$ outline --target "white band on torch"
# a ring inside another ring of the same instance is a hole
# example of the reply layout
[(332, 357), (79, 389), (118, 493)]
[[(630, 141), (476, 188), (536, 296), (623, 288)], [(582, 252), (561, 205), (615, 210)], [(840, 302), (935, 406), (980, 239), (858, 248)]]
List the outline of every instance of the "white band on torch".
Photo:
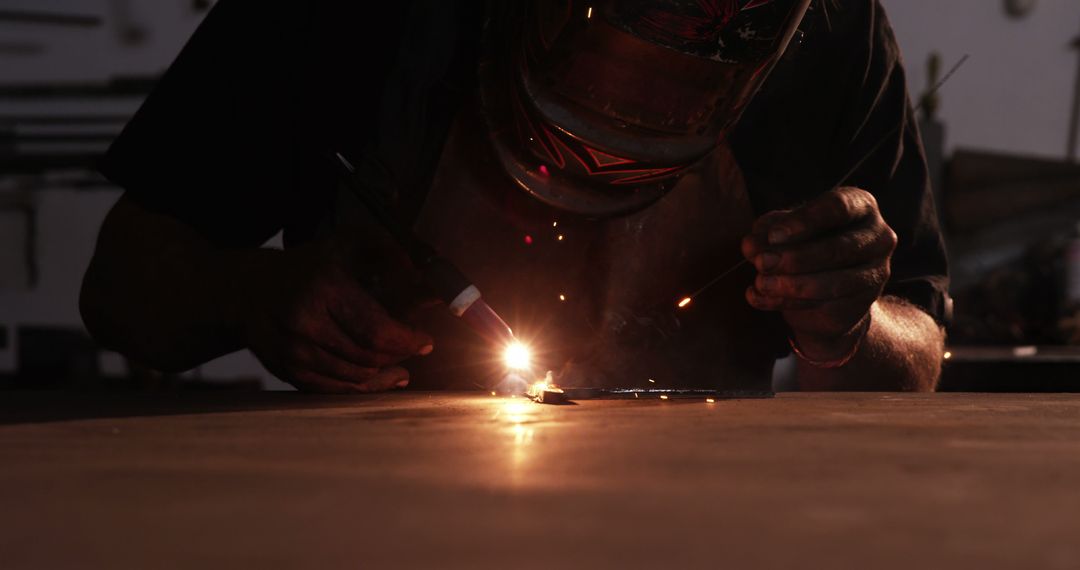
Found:
[(470, 285), (455, 297), (448, 307), (452, 314), (460, 318), (475, 302), (481, 298), (481, 294), (476, 286)]

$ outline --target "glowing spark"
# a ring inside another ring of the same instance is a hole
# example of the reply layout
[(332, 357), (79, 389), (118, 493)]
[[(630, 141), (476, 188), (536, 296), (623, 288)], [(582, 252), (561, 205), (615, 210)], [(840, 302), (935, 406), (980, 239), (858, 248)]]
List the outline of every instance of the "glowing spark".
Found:
[(534, 383), (529, 391), (529, 395), (534, 395), (539, 394), (547, 389), (555, 387), (553, 377), (553, 371), (546, 371), (545, 378)]
[(523, 344), (519, 342), (515, 342), (506, 348), (504, 354), (504, 361), (507, 367), (513, 370), (528, 370), (531, 366), (531, 354), (529, 349)]
[(706, 403), (713, 404), (711, 403), (715, 403), (716, 400), (713, 398), (707, 398), (706, 401)]
[(494, 396), (498, 395), (497, 394), (497, 392), (495, 391), (491, 391), (491, 395)]
[(557, 221), (553, 221), (552, 227), (557, 227), (558, 223)]
[(524, 243), (527, 245), (532, 245), (533, 241), (533, 239), (531, 235), (525, 235), (524, 238)]
[(670, 398), (666, 395), (662, 395), (661, 394), (660, 399), (664, 400), (668, 400)]
[(552, 371), (547, 371), (545, 378), (534, 383), (527, 390), (526, 395), (538, 403), (550, 403), (555, 404), (565, 402), (565, 392), (555, 384)]
[(946, 351), (943, 356), (943, 358), (947, 360), (952, 358), (952, 353), (949, 351)]
[(539, 170), (540, 174), (545, 177), (549, 176), (549, 171), (546, 165), (540, 165)]
[(565, 294), (560, 294), (559, 296), (559, 300), (562, 301), (566, 301), (566, 297)]
[(560, 234), (557, 236), (557, 240), (559, 241), (563, 241), (564, 239), (564, 235)]
[(692, 297), (685, 297), (677, 304), (678, 308), (684, 308), (690, 305), (692, 301)]
[(593, 9), (590, 5), (587, 10), (587, 16), (586, 14), (587, 19), (591, 19)]
[(655, 380), (651, 378), (650, 378), (647, 380), (651, 383), (655, 383)]

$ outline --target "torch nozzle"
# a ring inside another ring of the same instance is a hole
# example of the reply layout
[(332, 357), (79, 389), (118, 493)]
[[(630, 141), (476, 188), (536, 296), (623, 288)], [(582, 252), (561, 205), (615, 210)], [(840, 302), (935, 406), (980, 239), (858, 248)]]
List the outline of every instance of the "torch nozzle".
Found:
[(501, 317), (482, 299), (476, 299), (461, 315), (461, 319), (471, 328), (483, 337), (491, 342), (507, 345), (516, 341), (511, 329)]

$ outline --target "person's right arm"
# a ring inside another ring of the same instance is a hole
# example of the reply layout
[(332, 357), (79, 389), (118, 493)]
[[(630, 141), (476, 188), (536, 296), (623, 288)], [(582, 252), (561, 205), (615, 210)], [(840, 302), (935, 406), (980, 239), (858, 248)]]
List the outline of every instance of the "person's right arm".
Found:
[(80, 307), (86, 327), (99, 343), (147, 366), (166, 371), (186, 370), (216, 357), (246, 347), (254, 353), (272, 373), (302, 389), (329, 392), (377, 391), (405, 385), (409, 373), (395, 365), (407, 358), (432, 351), (432, 338), (391, 318), (381, 306), (368, 295), (348, 269), (346, 254), (332, 243), (317, 243), (284, 251), (254, 248), (224, 248), (215, 246), (194, 229), (169, 216), (152, 212), (123, 197), (109, 214), (101, 230), (95, 253), (83, 282)]

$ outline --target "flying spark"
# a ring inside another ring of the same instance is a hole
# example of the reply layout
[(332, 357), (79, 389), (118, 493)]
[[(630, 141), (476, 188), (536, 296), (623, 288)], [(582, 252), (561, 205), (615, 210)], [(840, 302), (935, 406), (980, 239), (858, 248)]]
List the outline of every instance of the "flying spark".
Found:
[(685, 308), (691, 304), (692, 302), (692, 298), (690, 297), (685, 297), (677, 305), (679, 309)]

